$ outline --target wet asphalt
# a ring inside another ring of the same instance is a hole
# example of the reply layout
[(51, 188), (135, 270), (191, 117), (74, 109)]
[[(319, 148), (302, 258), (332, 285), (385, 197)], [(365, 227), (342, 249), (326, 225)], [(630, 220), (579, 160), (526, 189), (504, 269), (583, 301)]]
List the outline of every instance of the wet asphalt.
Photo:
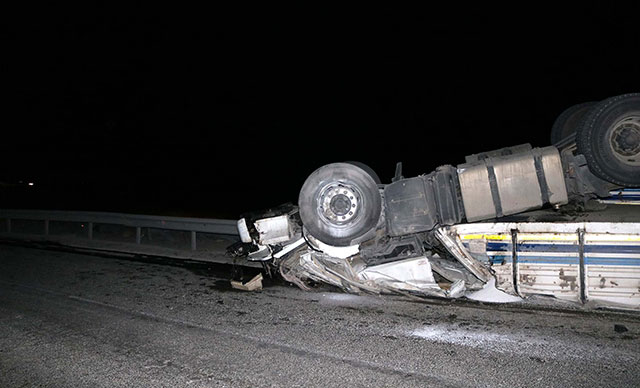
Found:
[(250, 278), (257, 270), (229, 266), (144, 258), (118, 258), (0, 244), (0, 387), (357, 387), (617, 387), (640, 386), (640, 317), (639, 313), (590, 311), (572, 307), (532, 308), (461, 301), (417, 300), (395, 296), (349, 295), (321, 286), (307, 293), (285, 283), (267, 280), (261, 292), (244, 292), (230, 289), (230, 278)]

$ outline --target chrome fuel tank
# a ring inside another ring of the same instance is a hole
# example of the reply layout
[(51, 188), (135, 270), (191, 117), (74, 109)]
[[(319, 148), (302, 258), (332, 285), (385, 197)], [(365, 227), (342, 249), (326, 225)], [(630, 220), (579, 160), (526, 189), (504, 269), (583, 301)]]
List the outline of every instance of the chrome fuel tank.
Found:
[(475, 155), (467, 158), (467, 163), (456, 166), (466, 218), (470, 222), (504, 216), (542, 207), (547, 204), (567, 204), (568, 198), (559, 151), (554, 146), (532, 149), (527, 144), (483, 154)]

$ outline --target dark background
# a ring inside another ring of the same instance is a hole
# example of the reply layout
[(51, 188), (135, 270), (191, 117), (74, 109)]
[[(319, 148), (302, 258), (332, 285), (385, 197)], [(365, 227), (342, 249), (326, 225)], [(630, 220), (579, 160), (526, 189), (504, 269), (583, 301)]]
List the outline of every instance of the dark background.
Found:
[(166, 9), (159, 12), (150, 6), (124, 9), (101, 8), (64, 10), (52, 8), (5, 13), (2, 31), (2, 140), (0, 144), (0, 207), (119, 211), (158, 214), (235, 218), (246, 211), (297, 201), (298, 190), (310, 172), (327, 163), (350, 160), (362, 161), (378, 172), (384, 182), (390, 181), (397, 161), (404, 161), (405, 177), (429, 172), (439, 165), (463, 163), (464, 155), (527, 142), (535, 146), (547, 146), (552, 122), (565, 109), (574, 104), (640, 90), (640, 50), (636, 8), (587, 7), (566, 10), (520, 6), (516, 9), (493, 9), (412, 10), (276, 9), (256, 9), (248, 5), (243, 9)]

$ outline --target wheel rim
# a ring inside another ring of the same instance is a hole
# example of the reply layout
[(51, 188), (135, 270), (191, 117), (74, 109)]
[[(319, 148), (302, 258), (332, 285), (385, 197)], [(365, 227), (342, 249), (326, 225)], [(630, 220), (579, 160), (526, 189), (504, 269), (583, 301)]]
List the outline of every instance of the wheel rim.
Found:
[(627, 116), (616, 122), (608, 132), (609, 146), (614, 156), (621, 162), (627, 165), (636, 167), (640, 165), (640, 115), (635, 115), (631, 116)]
[(333, 246), (343, 246), (354, 245), (356, 240), (369, 236), (379, 221), (382, 209), (382, 201), (378, 186), (369, 174), (358, 166), (346, 163), (333, 163), (321, 167), (312, 173), (305, 181), (300, 191), (298, 202), (301, 220), (311, 235), (326, 244)]
[(320, 194), (320, 199), (318, 202), (318, 214), (323, 221), (334, 226), (342, 226), (351, 222), (357, 219), (362, 198), (362, 196), (357, 188), (340, 182), (332, 182), (321, 189)]

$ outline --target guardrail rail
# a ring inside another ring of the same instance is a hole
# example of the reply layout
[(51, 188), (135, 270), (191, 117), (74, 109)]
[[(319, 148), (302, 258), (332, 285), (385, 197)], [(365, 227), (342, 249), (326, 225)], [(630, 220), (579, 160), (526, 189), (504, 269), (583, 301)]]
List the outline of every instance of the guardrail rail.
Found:
[(186, 232), (190, 232), (190, 247), (194, 252), (197, 248), (197, 233), (228, 236), (238, 236), (236, 220), (158, 216), (100, 212), (40, 210), (0, 209), (0, 218), (5, 221), (4, 230), (7, 234), (14, 234), (14, 222), (21, 221), (30, 221), (41, 222), (41, 228), (39, 232), (35, 232), (32, 227), (29, 232), (19, 232), (23, 234), (37, 235), (45, 238), (50, 235), (50, 223), (55, 222), (63, 222), (80, 223), (88, 240), (94, 240), (94, 229), (97, 224), (112, 225), (135, 228), (135, 244), (142, 244), (143, 228)]

